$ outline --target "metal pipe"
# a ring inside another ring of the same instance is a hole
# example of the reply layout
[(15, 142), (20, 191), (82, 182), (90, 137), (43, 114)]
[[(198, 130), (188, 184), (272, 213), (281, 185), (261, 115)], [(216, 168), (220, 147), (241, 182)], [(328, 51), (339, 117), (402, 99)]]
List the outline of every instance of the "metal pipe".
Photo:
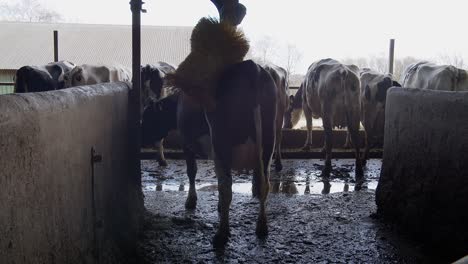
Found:
[(141, 138), (140, 115), (141, 98), (140, 100), (141, 83), (141, 12), (145, 10), (141, 9), (143, 4), (142, 0), (131, 0), (130, 2), (132, 14), (132, 88), (129, 93), (129, 109), (130, 113), (129, 136), (130, 136), (129, 141), (130, 160), (129, 165), (131, 174), (134, 179), (137, 186), (141, 186), (141, 168), (139, 154), (140, 156)]
[(394, 53), (395, 39), (390, 39), (389, 56), (389, 73), (392, 74), (393, 74), (394, 70)]
[(56, 30), (53, 31), (54, 47), (54, 62), (58, 62), (58, 31)]

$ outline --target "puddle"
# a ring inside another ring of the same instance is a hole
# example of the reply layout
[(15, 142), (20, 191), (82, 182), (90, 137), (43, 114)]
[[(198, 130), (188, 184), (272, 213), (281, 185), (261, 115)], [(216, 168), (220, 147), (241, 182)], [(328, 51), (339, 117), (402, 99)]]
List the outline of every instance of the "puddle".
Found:
[[(271, 172), (270, 189), (270, 193), (281, 193), (289, 195), (330, 194), (328, 193), (351, 192), (355, 190), (354, 173), (354, 165), (352, 160), (334, 160), (334, 167), (329, 181), (324, 181), (320, 176), (321, 167), (322, 162), (318, 160), (284, 160), (285, 165), (283, 171), (279, 173)], [(142, 164), (142, 181), (144, 191), (171, 192), (188, 192), (189, 185), (184, 166), (185, 161), (175, 160), (170, 160), (168, 167), (164, 168), (154, 167), (148, 168), (150, 164)], [(198, 171), (196, 187), (198, 192), (217, 192), (217, 181), (214, 174), (212, 161), (203, 161), (198, 163)], [(365, 174), (366, 181), (362, 186), (363, 189), (368, 189), (375, 190), (377, 186), (381, 163), (381, 160), (369, 160)], [(233, 172), (233, 183), (232, 188), (233, 192), (247, 195), (251, 195), (251, 191), (252, 187), (250, 174)]]

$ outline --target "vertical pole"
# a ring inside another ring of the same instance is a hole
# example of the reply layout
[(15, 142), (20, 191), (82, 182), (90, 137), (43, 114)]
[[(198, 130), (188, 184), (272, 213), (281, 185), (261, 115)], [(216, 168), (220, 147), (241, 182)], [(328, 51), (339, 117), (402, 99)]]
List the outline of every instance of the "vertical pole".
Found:
[(140, 120), (140, 110), (141, 100), (140, 98), (141, 82), (141, 15), (143, 2), (140, 0), (131, 0), (130, 4), (132, 13), (132, 88), (129, 93), (130, 129), (129, 135), (130, 137), (129, 141), (130, 145), (130, 164), (129, 162), (131, 178), (134, 178), (136, 185), (141, 188), (141, 178), (140, 171), (141, 173), (140, 158), (141, 135)]
[(393, 74), (394, 70), (394, 53), (395, 39), (390, 39), (389, 56), (389, 73), (392, 74)]
[(54, 62), (58, 62), (58, 31), (56, 30), (53, 31), (54, 47)]

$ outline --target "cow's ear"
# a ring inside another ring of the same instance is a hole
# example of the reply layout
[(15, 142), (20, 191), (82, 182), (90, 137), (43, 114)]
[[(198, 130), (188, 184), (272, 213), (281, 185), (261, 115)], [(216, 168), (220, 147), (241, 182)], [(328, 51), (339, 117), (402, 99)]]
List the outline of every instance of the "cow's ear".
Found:
[(393, 87), (402, 87), (401, 84), (396, 81), (393, 81), (392, 84)]

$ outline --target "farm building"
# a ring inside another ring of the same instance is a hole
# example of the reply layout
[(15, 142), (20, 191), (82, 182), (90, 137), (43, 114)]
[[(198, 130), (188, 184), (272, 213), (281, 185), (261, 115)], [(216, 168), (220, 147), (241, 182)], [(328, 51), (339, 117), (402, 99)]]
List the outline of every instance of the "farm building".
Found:
[[(0, 22), (0, 39), (4, 40), (0, 46), (1, 55), (0, 60), (0, 83), (13, 83), (16, 70), (25, 65), (44, 65), (54, 60), (53, 40), (53, 31), (58, 30), (58, 48), (59, 60), (67, 60), (77, 64), (100, 64), (109, 65), (116, 64), (131, 68), (131, 26), (127, 25), (62, 24), (30, 23), (7, 22)], [(177, 65), (186, 57), (190, 50), (189, 41), (192, 27), (148, 26), (142, 26), (142, 43), (141, 47), (142, 59), (142, 64), (149, 64), (162, 61)], [(0, 94), (13, 92), (13, 85), (1, 85)]]

